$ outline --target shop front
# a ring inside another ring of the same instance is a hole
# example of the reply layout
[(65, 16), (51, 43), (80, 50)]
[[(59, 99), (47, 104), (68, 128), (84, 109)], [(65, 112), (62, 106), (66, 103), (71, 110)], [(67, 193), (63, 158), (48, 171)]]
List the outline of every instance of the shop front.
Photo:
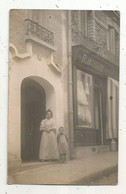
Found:
[[(81, 146), (100, 146), (109, 144), (111, 139), (115, 138), (116, 140), (118, 137), (118, 88), (117, 84), (115, 85), (118, 81), (118, 68), (113, 66), (103, 59), (95, 54), (92, 53), (87, 49), (80, 45), (74, 46), (72, 51), (73, 53), (73, 91), (74, 101), (73, 105), (74, 109), (74, 139), (75, 147)], [(114, 93), (112, 92), (114, 87)], [(111, 121), (111, 126), (109, 125)], [(111, 84), (111, 89), (110, 87)]]

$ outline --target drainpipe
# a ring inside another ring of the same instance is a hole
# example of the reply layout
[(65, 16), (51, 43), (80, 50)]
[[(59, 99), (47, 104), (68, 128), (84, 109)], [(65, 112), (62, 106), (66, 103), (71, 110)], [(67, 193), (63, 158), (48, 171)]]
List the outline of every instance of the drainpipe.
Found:
[(73, 89), (72, 72), (72, 40), (71, 33), (72, 29), (71, 20), (71, 11), (68, 11), (68, 46), (67, 44), (68, 52), (68, 67), (67, 65), (68, 69), (68, 112), (69, 132), (70, 153), (70, 159), (71, 159), (75, 158), (74, 149), (74, 134), (73, 117)]

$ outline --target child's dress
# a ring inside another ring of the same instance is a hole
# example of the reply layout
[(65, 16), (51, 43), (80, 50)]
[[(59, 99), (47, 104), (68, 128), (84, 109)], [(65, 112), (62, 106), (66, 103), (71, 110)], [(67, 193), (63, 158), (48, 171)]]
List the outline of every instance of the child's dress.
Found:
[(59, 134), (57, 138), (59, 149), (59, 153), (62, 154), (66, 154), (68, 151), (68, 145), (67, 141), (68, 141), (66, 136), (63, 134)]

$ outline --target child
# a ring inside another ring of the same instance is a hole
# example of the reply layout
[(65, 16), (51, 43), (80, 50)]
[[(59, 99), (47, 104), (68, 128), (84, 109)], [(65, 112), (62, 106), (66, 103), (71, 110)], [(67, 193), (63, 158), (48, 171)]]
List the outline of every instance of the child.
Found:
[(57, 136), (57, 140), (59, 149), (60, 159), (60, 163), (66, 163), (66, 156), (68, 148), (68, 140), (65, 134), (64, 133), (64, 129), (65, 128), (61, 127), (59, 129), (59, 135)]

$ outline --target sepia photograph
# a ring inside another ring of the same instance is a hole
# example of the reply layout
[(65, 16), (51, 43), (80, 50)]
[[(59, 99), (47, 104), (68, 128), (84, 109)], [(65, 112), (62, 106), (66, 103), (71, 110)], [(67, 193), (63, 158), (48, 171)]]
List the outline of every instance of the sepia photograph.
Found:
[(118, 164), (119, 132), (118, 128), (119, 124), (119, 92), (120, 26), (120, 12), (112, 10), (73, 10), (11, 9), (9, 16), (9, 86), (8, 95), (9, 95), (8, 116), (8, 184), (55, 185), (118, 185)]

